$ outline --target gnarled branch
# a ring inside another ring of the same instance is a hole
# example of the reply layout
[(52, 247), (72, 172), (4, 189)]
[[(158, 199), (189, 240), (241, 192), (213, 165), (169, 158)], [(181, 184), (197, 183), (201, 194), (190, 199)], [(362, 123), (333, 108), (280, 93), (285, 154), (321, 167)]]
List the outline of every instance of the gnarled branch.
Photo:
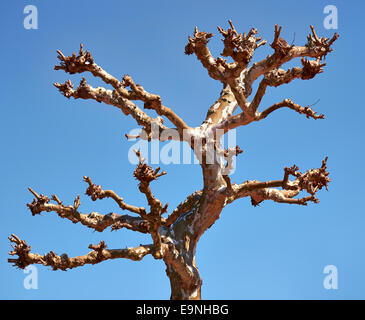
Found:
[(136, 121), (138, 125), (141, 125), (146, 133), (145, 135), (141, 135), (138, 137), (150, 140), (152, 138), (159, 138), (159, 135), (152, 135), (152, 128), (158, 132), (168, 129), (162, 122), (159, 116), (155, 119), (149, 116), (144, 112), (135, 104), (131, 101), (120, 96), (116, 90), (108, 90), (102, 87), (94, 88), (91, 85), (87, 84), (84, 77), (81, 81), (79, 86), (74, 91), (72, 82), (69, 80), (62, 84), (56, 82), (54, 85), (64, 96), (68, 98), (72, 97), (76, 99), (91, 99), (111, 105), (115, 106), (121, 110), (126, 115), (131, 115)]
[(271, 113), (276, 110), (283, 107), (287, 107), (301, 114), (305, 114), (307, 118), (320, 119), (324, 119), (324, 115), (322, 114), (318, 114), (312, 109), (308, 106), (303, 107), (293, 102), (292, 100), (288, 99), (284, 99), (282, 102), (276, 103), (257, 115), (257, 120), (261, 120), (265, 118)]
[(190, 55), (195, 53), (197, 57), (205, 68), (206, 68), (209, 74), (213, 79), (223, 81), (224, 77), (224, 72), (225, 68), (222, 64), (218, 63), (216, 59), (212, 55), (207, 45), (210, 38), (214, 35), (211, 33), (207, 33), (199, 30), (195, 26), (193, 38), (188, 37), (188, 43), (185, 48), (185, 54)]
[[(116, 78), (108, 73), (95, 63), (90, 52), (85, 52), (81, 43), (78, 57), (74, 52), (71, 56), (64, 56), (61, 51), (57, 51), (60, 64), (55, 66), (54, 70), (63, 70), (69, 74), (88, 72), (92, 73), (96, 77), (101, 78), (105, 83), (113, 86), (115, 95), (125, 100), (139, 100), (144, 102), (145, 109), (153, 109), (161, 116), (166, 116), (177, 128), (180, 132), (188, 127), (181, 118), (176, 115), (170, 108), (162, 105), (160, 96), (148, 93), (141, 86), (134, 83), (131, 77), (127, 74), (121, 82)], [(107, 100), (110, 102), (110, 99), (103, 99), (98, 91), (99, 90), (103, 91), (104, 96), (106, 90), (102, 88), (94, 90), (90, 86), (86, 85), (86, 81), (83, 80), (76, 92), (72, 90), (71, 83), (67, 82), (63, 85), (56, 83), (55, 85), (67, 97), (73, 96), (75, 98), (94, 99), (100, 102)], [(147, 125), (142, 123), (136, 119), (136, 115), (140, 118), (148, 119), (149, 124), (153, 120), (137, 106), (128, 101), (133, 107), (125, 107), (122, 109), (126, 114), (130, 114), (137, 120), (138, 124), (145, 126)], [(125, 88), (129, 86), (131, 89), (130, 91)], [(122, 100), (124, 104), (128, 104), (127, 102)]]
[[(56, 195), (52, 195), (50, 200), (47, 196), (35, 192), (31, 187), (29, 190), (35, 197), (32, 203), (26, 204), (34, 216), (43, 212), (56, 212), (61, 218), (65, 218), (75, 223), (81, 222), (80, 223), (99, 232), (101, 232), (110, 226), (117, 224), (131, 230), (147, 233), (148, 227), (143, 219), (134, 217), (127, 215), (121, 215), (114, 213), (110, 213), (105, 215), (95, 212), (88, 214), (83, 214), (78, 211), (78, 208), (80, 204), (80, 199), (77, 195), (73, 206), (67, 206), (62, 203)], [(144, 209), (135, 207), (125, 204), (125, 209), (131, 209), (130, 212), (137, 212)], [(51, 203), (51, 199), (55, 202), (57, 203)]]
[(275, 34), (273, 43), (270, 45), (274, 48), (275, 52), (259, 62), (255, 63), (249, 68), (245, 77), (245, 83), (247, 87), (251, 87), (252, 83), (260, 76), (267, 73), (271, 70), (279, 68), (283, 64), (297, 57), (309, 57), (322, 59), (325, 58), (328, 53), (332, 51), (331, 45), (338, 39), (339, 36), (336, 32), (331, 39), (322, 37), (319, 39), (314, 30), (314, 26), (310, 26), (313, 36), (309, 34), (307, 43), (303, 46), (299, 46), (289, 45), (283, 38), (279, 38), (281, 29), (282, 28), (275, 24)]
[[(262, 182), (255, 180), (251, 181), (247, 181), (239, 185), (232, 185), (233, 193), (227, 197), (227, 203), (230, 203), (239, 198), (250, 196), (252, 204), (255, 206), (265, 200), (272, 200), (276, 202), (293, 204), (306, 205), (310, 201), (317, 203), (320, 201), (316, 198), (316, 192), (324, 187), (327, 189), (328, 183), (330, 182), (329, 173), (327, 170), (327, 162), (328, 158), (326, 157), (322, 162), (322, 166), (317, 169), (310, 169), (304, 173), (298, 172), (298, 167), (294, 165), (290, 168), (286, 167), (284, 170), (284, 176), (282, 180), (278, 180)], [(306, 191), (309, 195), (302, 198), (294, 198), (302, 191)], [(289, 180), (289, 176), (293, 176), (296, 178), (292, 181)], [(276, 188), (281, 186), (282, 190)]]
[(243, 70), (248, 64), (251, 60), (255, 50), (259, 47), (266, 44), (266, 40), (261, 41), (262, 37), (256, 37), (257, 29), (251, 28), (247, 35), (245, 33), (241, 34), (237, 32), (231, 20), (228, 20), (229, 24), (231, 28), (225, 30), (218, 26), (218, 30), (224, 38), (222, 40), (224, 44), (224, 49), (221, 56), (227, 57), (231, 56), (235, 63), (227, 64), (227, 68), (230, 72), (229, 73), (229, 77), (233, 77), (237, 78)]
[(174, 112), (169, 108), (165, 106), (161, 103), (161, 97), (155, 94), (151, 94), (145, 90), (142, 86), (135, 84), (133, 80), (129, 75), (124, 75), (122, 82), (125, 87), (129, 86), (138, 99), (144, 102), (144, 109), (151, 109), (155, 110), (158, 115), (167, 117), (176, 127), (182, 135), (183, 130), (188, 128), (184, 121)]
[(141, 245), (135, 248), (117, 249), (106, 249), (106, 244), (102, 241), (97, 245), (89, 245), (89, 248), (93, 250), (85, 255), (74, 257), (70, 257), (66, 254), (58, 255), (52, 251), (46, 254), (42, 255), (30, 252), (31, 247), (23, 240), (22, 240), (13, 234), (9, 237), (13, 250), (8, 254), (19, 257), (15, 259), (8, 259), (8, 262), (13, 264), (19, 268), (23, 269), (32, 264), (41, 264), (45, 266), (51, 266), (53, 270), (63, 270), (63, 271), (77, 267), (83, 266), (86, 264), (96, 264), (106, 260), (122, 258), (138, 261), (142, 259), (146, 255), (151, 253), (154, 245)]
[(138, 207), (130, 205), (124, 202), (123, 198), (122, 198), (116, 194), (113, 190), (103, 190), (101, 186), (93, 184), (90, 178), (86, 176), (84, 176), (84, 181), (88, 183), (88, 187), (86, 191), (86, 195), (89, 195), (93, 201), (98, 200), (96, 199), (112, 198), (118, 205), (122, 210), (128, 210), (128, 211), (136, 213), (142, 216), (146, 215), (146, 209), (142, 207)]
[(163, 206), (161, 201), (154, 197), (150, 188), (149, 183), (166, 174), (167, 173), (163, 171), (159, 173), (160, 169), (159, 167), (154, 170), (150, 166), (146, 164), (139, 150), (135, 150), (136, 155), (139, 157), (139, 163), (137, 167), (134, 172), (134, 176), (139, 182), (139, 190), (145, 195), (151, 210), (145, 217), (146, 220), (150, 221), (150, 227), (149, 231), (154, 242), (155, 248), (153, 254), (156, 259), (159, 259), (163, 257), (163, 252), (162, 247), (161, 236), (159, 231), (159, 227), (166, 221), (161, 215), (167, 212), (168, 204)]

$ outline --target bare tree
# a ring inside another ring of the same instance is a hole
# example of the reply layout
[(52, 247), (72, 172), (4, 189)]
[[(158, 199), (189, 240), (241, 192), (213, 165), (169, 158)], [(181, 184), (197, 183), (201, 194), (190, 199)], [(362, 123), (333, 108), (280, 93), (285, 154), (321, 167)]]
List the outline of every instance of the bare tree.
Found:
[[(238, 127), (262, 120), (278, 109), (286, 107), (313, 119), (323, 119), (324, 115), (315, 113), (308, 105), (303, 107), (287, 99), (259, 111), (260, 103), (268, 87), (275, 87), (288, 83), (297, 78), (307, 80), (322, 72), (325, 65), (322, 61), (331, 50), (331, 46), (338, 37), (336, 33), (331, 39), (317, 36), (313, 26), (304, 46), (289, 45), (280, 35), (281, 27), (275, 25), (273, 41), (270, 45), (274, 52), (262, 60), (248, 66), (255, 50), (267, 42), (256, 36), (257, 30), (253, 28), (246, 34), (237, 32), (231, 21), (227, 30), (217, 27), (223, 38), (224, 48), (222, 56), (233, 58), (231, 63), (220, 57), (214, 58), (207, 46), (212, 34), (195, 29), (193, 37), (189, 36), (185, 51), (187, 55), (195, 54), (210, 76), (222, 83), (223, 88), (217, 101), (209, 108), (205, 119), (199, 127), (191, 128), (173, 111), (163, 104), (160, 96), (148, 92), (128, 75), (120, 81), (96, 64), (90, 53), (85, 51), (81, 44), (79, 53), (66, 56), (58, 51), (60, 64), (55, 66), (55, 70), (62, 70), (70, 74), (89, 72), (113, 87), (113, 91), (101, 87), (95, 88), (88, 84), (84, 78), (75, 90), (69, 79), (63, 84), (54, 84), (65, 97), (79, 99), (92, 99), (120, 108), (125, 115), (131, 115), (142, 128), (142, 133), (131, 138), (143, 139), (180, 140), (189, 144), (199, 159), (202, 170), (204, 186), (202, 190), (192, 193), (164, 218), (168, 210), (168, 204), (164, 204), (152, 194), (150, 183), (166, 173), (158, 168), (153, 170), (146, 162), (139, 151), (135, 150), (140, 161), (133, 175), (139, 182), (139, 191), (145, 195), (149, 208), (139, 207), (127, 203), (112, 190), (105, 190), (99, 185), (94, 184), (89, 177), (84, 177), (87, 187), (86, 193), (92, 200), (112, 198), (122, 210), (126, 210), (135, 215), (113, 213), (104, 215), (94, 212), (88, 214), (79, 212), (80, 196), (76, 197), (73, 205), (66, 205), (54, 194), (50, 198), (29, 188), (35, 199), (28, 206), (33, 215), (52, 211), (74, 223), (78, 222), (101, 233), (110, 226), (113, 231), (124, 228), (151, 235), (152, 243), (124, 249), (108, 249), (103, 241), (96, 245), (89, 245), (91, 251), (85, 255), (70, 257), (66, 254), (58, 255), (52, 251), (43, 255), (32, 253), (26, 242), (14, 235), (9, 238), (14, 249), (9, 254), (18, 257), (7, 261), (22, 269), (31, 264), (42, 264), (57, 269), (65, 270), (89, 264), (95, 264), (110, 259), (124, 258), (138, 261), (150, 253), (155, 259), (163, 259), (171, 286), (171, 299), (200, 299), (202, 280), (195, 262), (195, 254), (198, 241), (205, 231), (215, 223), (225, 206), (240, 198), (249, 197), (254, 207), (266, 199), (281, 203), (305, 205), (309, 202), (319, 203), (315, 193), (330, 182), (326, 166), (327, 158), (322, 163), (321, 167), (301, 173), (296, 165), (284, 168), (282, 180), (263, 181), (251, 180), (238, 184), (232, 183), (229, 175), (232, 168), (232, 158), (243, 152), (237, 147), (223, 150), (219, 132), (225, 133)], [(285, 63), (300, 56), (302, 66), (285, 70), (279, 68)], [(154, 110), (158, 116), (153, 119), (132, 101), (142, 101), (145, 109)], [(252, 93), (252, 84), (261, 76), (263, 76), (250, 103), (247, 99)], [(208, 145), (213, 145), (214, 153), (213, 161), (206, 161), (209, 153)], [(170, 128), (163, 124), (163, 117), (167, 118), (174, 127)], [(307, 192), (306, 196), (298, 196), (301, 191)]]

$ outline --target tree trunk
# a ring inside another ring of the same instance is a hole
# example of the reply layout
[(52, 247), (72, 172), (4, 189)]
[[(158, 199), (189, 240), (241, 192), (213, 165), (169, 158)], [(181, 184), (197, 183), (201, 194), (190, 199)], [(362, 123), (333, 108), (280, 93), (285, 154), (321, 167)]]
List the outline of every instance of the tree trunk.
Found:
[(193, 225), (196, 214), (199, 210), (201, 196), (199, 192), (181, 205), (186, 206), (187, 210), (180, 216), (170, 228), (161, 228), (160, 231), (162, 235), (162, 241), (168, 244), (169, 248), (164, 257), (164, 261), (166, 265), (166, 273), (170, 281), (171, 291), (170, 300), (201, 300), (201, 289), (202, 281), (200, 277), (199, 271), (195, 263), (196, 240), (194, 241), (195, 234)]
[(204, 191), (202, 195), (199, 194), (196, 198), (188, 200), (194, 204), (184, 213), (180, 216), (170, 228), (161, 228), (160, 231), (163, 236), (163, 241), (171, 246), (164, 256), (164, 261), (166, 265), (166, 273), (170, 280), (171, 290), (170, 300), (201, 300), (201, 292), (202, 280), (195, 262), (195, 254), (198, 241), (203, 233), (218, 219), (224, 205), (224, 197), (215, 191)]
[(170, 300), (201, 300), (201, 287), (202, 283), (201, 281), (189, 283), (189, 282), (185, 283), (181, 278), (179, 274), (170, 266), (167, 266), (166, 272), (170, 280), (171, 293)]

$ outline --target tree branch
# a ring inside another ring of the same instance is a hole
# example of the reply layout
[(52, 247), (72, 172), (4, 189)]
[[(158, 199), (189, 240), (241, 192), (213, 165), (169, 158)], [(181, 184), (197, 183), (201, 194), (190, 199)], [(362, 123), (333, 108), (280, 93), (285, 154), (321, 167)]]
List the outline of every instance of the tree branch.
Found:
[(307, 118), (320, 119), (324, 119), (324, 115), (323, 114), (319, 114), (319, 115), (309, 107), (307, 106), (303, 107), (299, 105), (294, 103), (292, 100), (288, 99), (284, 99), (282, 102), (276, 103), (257, 115), (257, 121), (266, 118), (269, 114), (278, 109), (283, 107), (287, 107), (301, 114), (305, 114)]
[[(247, 181), (239, 185), (232, 185), (233, 193), (227, 197), (227, 203), (230, 203), (239, 198), (250, 196), (252, 204), (255, 206), (265, 200), (272, 200), (276, 202), (293, 204), (306, 205), (310, 201), (317, 203), (320, 201), (316, 198), (316, 192), (324, 187), (327, 189), (328, 183), (332, 180), (328, 177), (329, 173), (327, 170), (327, 157), (322, 162), (322, 166), (317, 169), (311, 169), (304, 173), (298, 172), (298, 167), (294, 165), (290, 168), (286, 167), (284, 170), (284, 175), (283, 180), (278, 180), (262, 182), (255, 180), (251, 181)], [(302, 198), (293, 198), (302, 191), (305, 191), (310, 195)], [(295, 180), (291, 181), (288, 179), (291, 175), (295, 177)], [(281, 186), (282, 190), (275, 189), (273, 189)]]
[[(93, 212), (89, 214), (82, 214), (77, 210), (80, 204), (79, 200), (79, 196), (75, 199), (74, 206), (64, 206), (56, 195), (52, 195), (52, 200), (56, 202), (56, 204), (50, 203), (50, 199), (46, 196), (37, 194), (33, 189), (29, 188), (29, 190), (35, 197), (32, 203), (26, 204), (31, 211), (33, 216), (42, 212), (56, 212), (61, 218), (65, 218), (75, 223), (79, 222), (84, 225), (97, 231), (101, 232), (110, 226), (117, 224), (131, 230), (147, 233), (148, 229), (145, 220), (127, 215), (119, 215), (114, 213), (110, 213), (106, 215), (103, 215), (96, 212)], [(143, 211), (143, 208), (139, 208), (133, 207), (132, 213), (140, 210)], [(130, 209), (132, 206), (126, 205), (125, 209)]]
[[(118, 94), (116, 90), (108, 90), (102, 87), (94, 88), (86, 83), (85, 77), (80, 81), (80, 84), (74, 91), (73, 86), (70, 80), (66, 81), (64, 84), (54, 83), (54, 85), (64, 96), (68, 98), (72, 97), (76, 99), (92, 99), (98, 102), (103, 102), (109, 105), (113, 105), (122, 110), (125, 115), (131, 115), (136, 120), (137, 124), (142, 126), (146, 133), (146, 138), (142, 135), (138, 136), (149, 140), (157, 136), (151, 134), (153, 125), (159, 132), (168, 129), (162, 122), (159, 116), (155, 119), (149, 116), (139, 108), (139, 107), (129, 100), (122, 97)], [(158, 134), (157, 138), (159, 138)]]
[(241, 126), (247, 125), (256, 120), (256, 117), (249, 116), (245, 113), (242, 112), (238, 114), (233, 116), (227, 117), (228, 118), (220, 123), (219, 123), (214, 126), (214, 130), (221, 130), (225, 133), (238, 127)]
[(327, 54), (332, 51), (331, 45), (332, 45), (334, 41), (338, 39), (339, 36), (336, 32), (331, 39), (322, 37), (320, 38), (315, 34), (314, 27), (310, 25), (313, 35), (307, 37), (308, 40), (304, 47), (296, 46), (290, 46), (284, 39), (280, 38), (281, 27), (275, 26), (275, 34), (273, 43), (270, 45), (274, 48), (275, 52), (259, 62), (252, 65), (248, 70), (245, 80), (246, 85), (250, 87), (255, 80), (260, 76), (267, 73), (271, 70), (276, 69), (286, 62), (298, 57), (309, 57), (318, 58), (321, 60), (326, 57)]
[(241, 34), (237, 32), (231, 20), (228, 20), (229, 24), (231, 28), (225, 30), (218, 26), (218, 30), (224, 38), (222, 40), (224, 44), (224, 49), (221, 56), (230, 57), (236, 62), (234, 63), (227, 64), (227, 68), (230, 72), (228, 77), (232, 78), (238, 78), (241, 72), (246, 68), (248, 64), (251, 60), (255, 50), (259, 47), (266, 44), (266, 40), (260, 41), (263, 38), (254, 36), (257, 34), (257, 29), (252, 28), (247, 35), (245, 33)]
[(153, 245), (142, 245), (136, 248), (116, 249), (106, 249), (106, 244), (102, 241), (97, 245), (89, 245), (89, 248), (94, 250), (85, 255), (70, 258), (67, 254), (63, 254), (60, 256), (51, 251), (49, 253), (42, 255), (30, 252), (31, 247), (27, 245), (25, 241), (12, 234), (9, 238), (13, 249), (9, 254), (18, 256), (18, 259), (8, 259), (8, 262), (13, 264), (19, 268), (23, 269), (32, 264), (41, 264), (45, 266), (51, 266), (53, 270), (63, 270), (63, 271), (77, 267), (83, 266), (86, 264), (96, 264), (106, 260), (122, 258), (138, 261), (142, 259), (146, 255), (152, 252)]
[(255, 37), (257, 30), (253, 28), (248, 32), (247, 37), (245, 33), (241, 34), (238, 33), (230, 20), (229, 19), (230, 28), (225, 31), (222, 28), (218, 27), (219, 32), (223, 35), (224, 50), (223, 51), (222, 56), (230, 56), (236, 62), (227, 64), (224, 59), (219, 61), (225, 67), (225, 81), (231, 88), (236, 100), (246, 117), (250, 117), (247, 109), (249, 105), (246, 98), (246, 91), (241, 85), (240, 76), (243, 71), (251, 60), (255, 50), (266, 43), (266, 39), (260, 42), (261, 37)]
[(118, 205), (122, 210), (128, 210), (128, 211), (136, 213), (142, 216), (146, 215), (146, 209), (142, 207), (138, 207), (130, 205), (125, 203), (121, 197), (116, 194), (113, 190), (102, 190), (102, 188), (100, 185), (96, 185), (92, 183), (91, 179), (85, 175), (84, 180), (84, 181), (88, 183), (89, 186), (86, 191), (86, 195), (89, 195), (93, 201), (97, 200), (98, 199), (108, 198), (112, 198)]
[(211, 124), (219, 123), (225, 120), (232, 115), (235, 110), (237, 106), (237, 102), (234, 95), (231, 90), (230, 86), (226, 85), (224, 89), (221, 91), (219, 99), (209, 108), (206, 118), (204, 122)]
[(303, 68), (295, 67), (286, 71), (282, 69), (275, 69), (268, 72), (261, 81), (254, 97), (249, 107), (250, 113), (252, 116), (256, 115), (256, 112), (264, 95), (265, 95), (267, 86), (271, 86), (276, 87), (286, 83), (288, 83), (297, 78), (305, 79), (309, 79), (313, 78), (316, 74), (324, 72), (323, 71), (322, 67), (327, 64), (320, 64), (318, 59), (315, 61), (309, 61), (303, 58), (302, 59)]
[[(81, 43), (78, 57), (74, 52), (72, 56), (65, 57), (60, 51), (57, 51), (60, 64), (54, 67), (55, 70), (63, 70), (68, 73), (72, 74), (77, 73), (82, 73), (87, 71), (100, 78), (106, 83), (112, 85), (115, 91), (114, 94), (125, 100), (139, 100), (144, 102), (144, 107), (147, 109), (154, 109), (159, 115), (167, 117), (177, 128), (180, 131), (188, 127), (181, 118), (180, 118), (169, 108), (162, 105), (160, 96), (148, 93), (140, 86), (135, 84), (130, 76), (126, 75), (121, 82), (116, 78), (108, 73), (95, 63), (90, 52), (85, 52)], [(54, 85), (62, 91), (66, 97), (73, 96), (76, 98), (80, 97), (85, 99), (92, 98), (100, 102), (105, 100), (100, 99), (98, 92), (93, 91), (91, 87), (86, 85), (86, 81), (84, 79), (76, 93), (70, 90), (70, 82), (63, 87), (59, 83)], [(149, 119), (150, 123), (152, 118), (149, 117), (134, 104), (129, 101), (128, 102), (133, 105), (133, 108), (123, 108), (125, 109), (130, 109), (124, 113), (131, 114), (135, 119), (137, 114), (139, 118)], [(129, 86), (132, 89), (129, 91), (125, 88)], [(128, 104), (127, 102), (122, 100), (124, 104)], [(147, 125), (136, 121), (142, 125)]]
[(91, 73), (96, 77), (100, 78), (107, 84), (112, 85), (119, 95), (124, 98), (130, 100), (138, 100), (138, 98), (134, 92), (126, 90), (121, 82), (116, 78), (108, 73), (95, 63), (92, 57), (90, 52), (85, 52), (81, 43), (78, 57), (75, 52), (70, 56), (64, 56), (61, 51), (57, 51), (58, 55), (57, 57), (60, 61), (60, 65), (57, 65), (53, 68), (56, 70), (63, 70), (67, 73), (71, 74), (87, 72), (87, 71)]
[(159, 173), (160, 169), (159, 167), (154, 170), (150, 166), (145, 163), (145, 159), (141, 155), (140, 151), (134, 150), (136, 154), (139, 158), (139, 164), (135, 170), (133, 175), (139, 182), (139, 191), (145, 195), (151, 210), (144, 218), (150, 222), (149, 232), (154, 242), (155, 248), (153, 254), (156, 259), (161, 259), (163, 256), (161, 237), (159, 230), (160, 226), (165, 223), (165, 219), (162, 216), (166, 211), (167, 213), (168, 203), (164, 206), (160, 200), (154, 197), (150, 188), (149, 184), (161, 176), (166, 174), (165, 170)]
[[(225, 86), (224, 95), (228, 92), (227, 85), (228, 85), (242, 111), (243, 114), (233, 119), (234, 123), (227, 123), (229, 127), (250, 123), (255, 120), (255, 113), (268, 86), (277, 86), (291, 81), (296, 78), (311, 79), (317, 74), (323, 72), (322, 67), (326, 64), (320, 64), (320, 60), (326, 56), (328, 52), (332, 52), (331, 46), (338, 37), (337, 33), (331, 39), (325, 38), (318, 38), (312, 25), (311, 28), (313, 36), (309, 36), (307, 44), (303, 47), (297, 47), (293, 45), (289, 45), (283, 38), (280, 38), (281, 26), (275, 25), (274, 35), (274, 39), (271, 46), (276, 52), (258, 63), (254, 63), (243, 75), (244, 71), (251, 59), (255, 50), (266, 43), (266, 40), (260, 42), (261, 37), (255, 37), (257, 30), (252, 28), (248, 34), (239, 34), (236, 30), (231, 21), (229, 20), (230, 28), (226, 30), (218, 27), (219, 32), (223, 35), (224, 49), (222, 55), (226, 57), (229, 56), (233, 58), (234, 63), (228, 63), (222, 58), (215, 59), (211, 54), (207, 46), (208, 40), (212, 37), (211, 33), (202, 32), (195, 28), (194, 37), (189, 37), (189, 41), (185, 49), (185, 54), (191, 54), (195, 53), (212, 78), (221, 81)], [(278, 68), (283, 64), (297, 57), (315, 57), (316, 61), (310, 61), (302, 59), (303, 68), (295, 68), (285, 71)], [(262, 74), (266, 75), (261, 83), (252, 103), (248, 103), (247, 97), (251, 92), (252, 83)], [(210, 108), (206, 121), (210, 121), (214, 122), (210, 115), (215, 105)], [(223, 106), (216, 114), (219, 115), (224, 108)]]
[(144, 102), (144, 109), (151, 109), (155, 110), (157, 114), (161, 116), (165, 116), (176, 126), (180, 133), (185, 129), (189, 128), (182, 119), (175, 114), (171, 109), (163, 105), (162, 105), (160, 96), (148, 93), (141, 85), (136, 85), (132, 79), (129, 75), (125, 75), (122, 82), (125, 87), (129, 86), (138, 99)]
[[(301, 114), (305, 114), (307, 118), (320, 119), (324, 119), (324, 114), (318, 114), (312, 109), (308, 106), (303, 107), (294, 103), (291, 99), (286, 99), (269, 107), (260, 113), (255, 110), (256, 106), (260, 102), (261, 98), (257, 98), (257, 100), (254, 99), (254, 105), (252, 105), (250, 111), (253, 117), (247, 117), (243, 112), (237, 115), (229, 117), (224, 121), (216, 125), (215, 124), (215, 129), (221, 130), (225, 133), (238, 127), (241, 126), (247, 125), (254, 121), (258, 121), (263, 119), (267, 117), (271, 113), (276, 110), (285, 107), (287, 107)], [(259, 86), (258, 92), (261, 90)], [(262, 86), (265, 88), (265, 85)]]
[(195, 26), (193, 38), (188, 37), (188, 43), (185, 48), (185, 54), (190, 55), (195, 53), (198, 59), (207, 70), (210, 77), (216, 80), (223, 81), (224, 79), (224, 71), (225, 69), (223, 65), (217, 62), (217, 61), (212, 55), (207, 45), (210, 38), (214, 35), (211, 33), (207, 33), (199, 30)]

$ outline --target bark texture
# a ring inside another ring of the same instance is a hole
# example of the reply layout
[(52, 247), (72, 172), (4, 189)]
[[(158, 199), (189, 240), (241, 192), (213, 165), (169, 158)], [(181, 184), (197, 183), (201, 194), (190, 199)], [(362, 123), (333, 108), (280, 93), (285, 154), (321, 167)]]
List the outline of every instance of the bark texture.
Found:
[[(128, 210), (130, 214), (109, 213), (104, 215), (96, 212), (80, 213), (80, 196), (76, 197), (73, 204), (67, 206), (55, 195), (48, 197), (29, 188), (35, 199), (27, 205), (33, 215), (54, 211), (58, 216), (101, 232), (108, 228), (115, 230), (126, 229), (151, 235), (152, 243), (124, 249), (108, 249), (103, 241), (96, 245), (89, 245), (91, 252), (71, 259), (67, 254), (58, 255), (52, 251), (42, 255), (32, 252), (26, 242), (15, 235), (8, 237), (13, 248), (9, 262), (20, 268), (33, 264), (40, 264), (63, 270), (101, 262), (110, 259), (124, 258), (138, 261), (148, 254), (164, 261), (171, 286), (171, 299), (181, 299), (194, 300), (201, 299), (202, 280), (195, 262), (196, 247), (200, 238), (219, 218), (224, 207), (239, 198), (250, 197), (253, 206), (259, 205), (262, 201), (269, 200), (279, 203), (306, 205), (310, 202), (318, 203), (317, 192), (328, 185), (327, 158), (322, 161), (321, 167), (302, 173), (297, 166), (285, 167), (282, 180), (257, 181), (251, 180), (240, 183), (231, 183), (230, 174), (233, 167), (233, 158), (242, 153), (240, 147), (222, 149), (221, 135), (238, 127), (262, 120), (278, 109), (285, 107), (313, 119), (324, 119), (324, 114), (318, 114), (309, 106), (302, 106), (289, 99), (285, 99), (260, 111), (261, 101), (268, 88), (290, 83), (294, 79), (308, 80), (323, 72), (323, 60), (332, 49), (333, 42), (339, 37), (336, 33), (331, 39), (317, 36), (313, 26), (307, 42), (304, 46), (289, 45), (280, 35), (281, 27), (275, 25), (273, 41), (270, 45), (274, 52), (261, 61), (250, 64), (255, 51), (268, 42), (257, 36), (257, 30), (253, 28), (247, 34), (238, 32), (230, 20), (228, 30), (218, 27), (224, 46), (221, 58), (214, 58), (208, 47), (208, 43), (213, 34), (201, 31), (196, 27), (185, 48), (185, 54), (195, 54), (212, 79), (222, 82), (222, 90), (218, 98), (209, 109), (200, 127), (190, 127), (170, 108), (164, 105), (160, 96), (149, 92), (127, 75), (120, 81), (96, 64), (90, 52), (85, 51), (81, 44), (79, 53), (66, 56), (58, 50), (59, 65), (54, 68), (70, 74), (81, 73), (90, 73), (112, 87), (111, 89), (95, 88), (88, 84), (84, 77), (76, 89), (70, 81), (53, 84), (66, 98), (91, 99), (119, 108), (125, 115), (131, 115), (141, 128), (141, 133), (127, 138), (166, 140), (170, 139), (187, 142), (193, 150), (202, 167), (203, 189), (194, 192), (169, 213), (168, 206), (155, 197), (150, 184), (167, 173), (148, 165), (139, 150), (134, 150), (140, 161), (133, 174), (138, 182), (138, 189), (146, 198), (149, 207), (141, 207), (129, 204), (113, 190), (105, 190), (99, 185), (94, 184), (89, 176), (83, 178), (87, 185), (86, 194), (94, 201), (109, 198), (116, 202), (121, 211)], [(301, 58), (301, 66), (286, 70), (280, 69), (283, 64), (295, 58)], [(154, 119), (133, 101), (141, 101), (145, 109), (149, 109), (158, 114)], [(262, 75), (257, 92), (252, 93), (252, 85)], [(174, 127), (169, 128), (162, 122), (165, 117)], [(223, 57), (230, 58), (232, 62), (228, 62)], [(302, 191), (307, 194), (299, 197)]]

